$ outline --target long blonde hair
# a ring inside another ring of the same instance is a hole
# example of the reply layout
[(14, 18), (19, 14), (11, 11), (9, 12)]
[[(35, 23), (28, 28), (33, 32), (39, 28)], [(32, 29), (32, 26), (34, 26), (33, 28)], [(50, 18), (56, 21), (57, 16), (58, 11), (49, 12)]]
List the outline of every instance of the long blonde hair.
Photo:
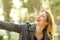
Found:
[[(47, 29), (46, 30), (49, 37), (51, 36), (52, 37), (52, 40), (54, 40), (54, 18), (51, 12), (49, 12), (48, 10), (43, 10), (39, 12), (46, 12), (47, 13), (47, 22), (48, 22)], [(51, 33), (51, 35), (48, 34)], [(52, 35), (52, 36), (51, 35)]]

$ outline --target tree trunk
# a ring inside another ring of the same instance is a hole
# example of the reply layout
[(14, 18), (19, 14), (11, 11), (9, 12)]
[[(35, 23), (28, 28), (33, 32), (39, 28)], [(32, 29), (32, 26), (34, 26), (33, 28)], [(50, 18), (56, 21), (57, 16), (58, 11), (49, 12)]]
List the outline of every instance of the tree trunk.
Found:
[[(6, 23), (7, 22), (11, 21), (10, 20), (10, 14), (9, 16), (11, 8), (12, 4), (11, 6), (12, 2), (11, 1), (13, 0), (2, 0), (3, 8), (4, 15)], [(8, 40), (10, 40), (11, 36), (10, 37), (10, 32), (8, 31), (7, 30)]]

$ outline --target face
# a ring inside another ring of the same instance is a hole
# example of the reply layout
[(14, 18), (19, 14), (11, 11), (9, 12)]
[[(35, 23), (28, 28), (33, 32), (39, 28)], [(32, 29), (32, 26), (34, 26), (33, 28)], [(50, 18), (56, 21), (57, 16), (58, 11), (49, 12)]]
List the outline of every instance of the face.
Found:
[(37, 22), (35, 23), (42, 25), (46, 25), (47, 23), (47, 16), (46, 12), (40, 12), (37, 16), (35, 21)]

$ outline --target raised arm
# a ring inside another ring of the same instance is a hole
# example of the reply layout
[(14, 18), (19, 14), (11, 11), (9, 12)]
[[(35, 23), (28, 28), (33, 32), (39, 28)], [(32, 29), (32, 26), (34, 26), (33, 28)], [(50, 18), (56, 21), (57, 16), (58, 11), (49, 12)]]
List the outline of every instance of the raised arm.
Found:
[(12, 31), (20, 33), (23, 26), (25, 26), (25, 24), (20, 24), (20, 25), (12, 23), (8, 23), (0, 21), (0, 29), (4, 29), (10, 31)]

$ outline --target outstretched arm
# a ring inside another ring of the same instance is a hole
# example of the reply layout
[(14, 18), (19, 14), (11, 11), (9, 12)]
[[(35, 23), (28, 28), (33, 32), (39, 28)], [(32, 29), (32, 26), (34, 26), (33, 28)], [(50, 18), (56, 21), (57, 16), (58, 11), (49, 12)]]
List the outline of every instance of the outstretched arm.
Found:
[(25, 27), (25, 24), (17, 25), (19, 24), (9, 23), (8, 23), (0, 21), (0, 29), (4, 29), (10, 31), (12, 31), (20, 33), (21, 30), (24, 25)]

